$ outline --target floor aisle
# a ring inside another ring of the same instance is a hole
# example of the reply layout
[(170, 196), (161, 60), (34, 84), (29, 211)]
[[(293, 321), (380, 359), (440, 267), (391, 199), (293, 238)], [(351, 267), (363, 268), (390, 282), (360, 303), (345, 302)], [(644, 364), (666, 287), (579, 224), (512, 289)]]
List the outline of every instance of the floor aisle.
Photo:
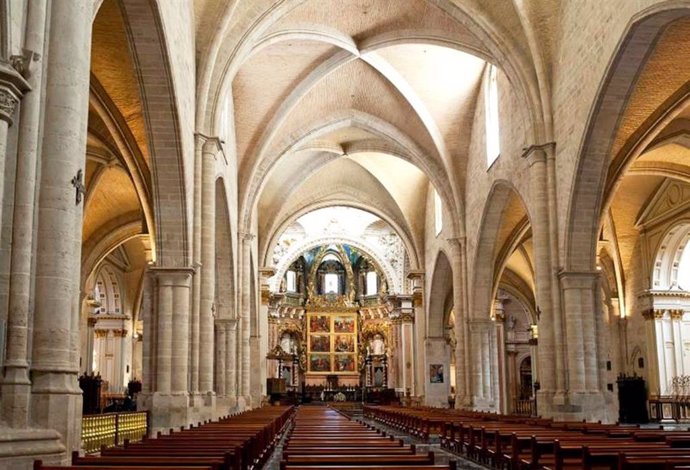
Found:
[[(429, 444), (418, 439), (408, 434), (400, 432), (399, 430), (385, 426), (375, 421), (364, 418), (359, 420), (385, 431), (389, 435), (394, 435), (396, 439), (402, 439), (407, 444), (415, 444), (417, 449), (417, 453), (425, 453), (432, 450), (435, 454), (436, 464), (443, 464), (448, 463), (450, 459), (456, 460), (458, 470), (486, 470), (487, 467), (481, 466), (453, 454), (441, 448), (438, 439)], [(282, 456), (283, 445), (287, 436), (283, 436), (264, 468), (266, 470), (279, 470)]]

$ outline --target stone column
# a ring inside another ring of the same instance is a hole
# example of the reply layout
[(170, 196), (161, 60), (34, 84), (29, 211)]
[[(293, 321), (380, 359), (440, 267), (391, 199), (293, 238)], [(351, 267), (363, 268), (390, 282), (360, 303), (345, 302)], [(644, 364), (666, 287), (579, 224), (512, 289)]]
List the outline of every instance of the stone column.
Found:
[(683, 309), (673, 309), (669, 311), (674, 349), (674, 366), (675, 364), (674, 376), (678, 376), (687, 375), (688, 371), (685, 370), (683, 357), (684, 353), (683, 349), (684, 345), (682, 330), (682, 325)]
[(81, 200), (75, 194), (75, 187), (70, 183), (85, 166), (86, 138), (88, 111), (92, 6), (90, 2), (52, 2), (50, 18), (50, 52), (48, 56), (41, 165), (41, 173), (37, 238), (33, 351), (32, 358), (32, 416), (34, 425), (55, 429), (60, 433), (68, 451), (77, 450), (80, 444), (81, 391), (77, 385), (78, 361), (76, 352), (78, 347), (80, 259), (82, 212)]
[(202, 156), (202, 204), (201, 279), (201, 295), (199, 325), (199, 388), (202, 393), (207, 394), (213, 391), (214, 328), (213, 327), (215, 291), (215, 223), (216, 216), (215, 199), (216, 186), (215, 181), (216, 155), (220, 148), (220, 141), (216, 138), (208, 138), (203, 145)]
[[(194, 215), (193, 238), (193, 265), (198, 273), (201, 269), (202, 225), (202, 170), (203, 154), (202, 150), (206, 139), (203, 135), (196, 133), (195, 138), (194, 184)], [(191, 352), (189, 361), (190, 365), (190, 389), (195, 396), (199, 390), (199, 321), (201, 297), (201, 275), (193, 277), (192, 294), (192, 312), (190, 320), (190, 350)]]
[(240, 367), (241, 371), (241, 394), (248, 402), (250, 399), (250, 386), (251, 382), (250, 357), (251, 352), (250, 347), (250, 320), (251, 298), (252, 293), (251, 290), (251, 245), (255, 235), (247, 233), (240, 233), (241, 247), (241, 255), (240, 259), (241, 273), (241, 279), (240, 286), (241, 290), (240, 307), (240, 353), (241, 363)]
[(645, 326), (646, 364), (648, 370), (649, 392), (651, 396), (661, 396), (666, 387), (662, 387), (663, 382), (660, 380), (661, 376), (661, 368), (659, 359), (658, 348), (655, 315), (655, 310), (650, 308), (642, 312)]
[(95, 333), (94, 329), (96, 322), (96, 318), (91, 317), (87, 319), (87, 337), (86, 352), (87, 350), (86, 358), (86, 362), (84, 370), (88, 373), (93, 373), (94, 347), (94, 341)]
[(508, 393), (508, 388), (506, 368), (505, 335), (505, 317), (503, 304), (502, 300), (498, 299), (494, 301), (494, 336), (493, 349), (494, 349), (493, 360), (496, 373), (492, 374), (493, 380), (494, 401), (496, 402), (496, 410), (503, 413), (507, 413)]
[(188, 418), (188, 350), (191, 281), (195, 269), (187, 267), (153, 267), (149, 269), (155, 279), (155, 303), (154, 308), (155, 330), (155, 388), (151, 389), (152, 394), (150, 404), (152, 432), (187, 424)]
[[(28, 426), (31, 385), (28, 372), (28, 328), (31, 285), (31, 267), (38, 142), (38, 130), (40, 123), (40, 88), (42, 76), (42, 63), (31, 67), (31, 75), (29, 71), (30, 63), (24, 64), (29, 83), (13, 68), (5, 63), (0, 63), (0, 175), (4, 175), (7, 146), (7, 131), (13, 120), (15, 107), (25, 91), (32, 88), (34, 93), (29, 93), (22, 103), (18, 142), (11, 259), (10, 270), (10, 281), (6, 355), (4, 363), (5, 372), (2, 381), (2, 408), (0, 416), (10, 427), (24, 428)], [(29, 52), (29, 60), (33, 59), (35, 53), (42, 54), (45, 27), (46, 3), (36, 2), (28, 7), (26, 47)], [(0, 176), (0, 200), (4, 192), (4, 178)], [(2, 204), (0, 204), (0, 220), (2, 220)]]
[[(7, 149), (8, 130), (13, 121), (15, 110), (24, 93), (30, 89), (28, 82), (8, 62), (0, 61), (0, 175), (4, 175)], [(0, 178), (0, 196), (4, 195), (4, 178)], [(2, 220), (2, 207), (0, 207), (0, 220)]]
[(470, 395), (467, 378), (466, 360), (468, 355), (466, 339), (467, 313), (465, 306), (465, 299), (466, 293), (464, 279), (463, 261), (464, 239), (450, 239), (452, 249), (451, 253), (453, 278), (453, 310), (455, 314), (455, 338), (457, 342), (455, 350), (456, 384), (456, 406), (458, 408), (467, 406)]
[(168, 271), (165, 282), (169, 282), (173, 290), (173, 306), (172, 319), (173, 323), (172, 346), (172, 367), (171, 390), (172, 394), (188, 394), (188, 361), (189, 351), (188, 332), (190, 311), (190, 290), (192, 277), (194, 273), (193, 268), (182, 268)]
[(155, 294), (154, 290), (155, 280), (152, 271), (147, 267), (143, 277), (142, 296), (142, 303), (140, 313), (142, 319), (143, 325), (142, 362), (142, 392), (138, 397), (141, 407), (148, 408), (147, 400), (156, 387), (155, 381), (156, 371), (155, 351), (157, 350), (157, 330), (156, 326), (157, 320), (153, 310), (153, 306), (155, 302)]
[(226, 351), (226, 365), (225, 374), (226, 392), (229, 397), (236, 398), (238, 389), (237, 378), (237, 340), (237, 319), (229, 319), (227, 325), (226, 342), (227, 340)]
[(507, 371), (506, 376), (507, 388), (506, 386), (507, 393), (504, 405), (505, 412), (510, 413), (515, 411), (515, 403), (519, 396), (519, 381), (520, 379), (517, 362), (517, 352), (512, 348), (506, 351), (507, 361)]
[[(568, 399), (570, 404), (579, 408), (579, 416), (588, 419), (600, 419), (605, 420), (615, 418), (607, 416), (602, 387), (600, 383), (600, 367), (603, 362), (599, 359), (600, 352), (597, 346), (597, 333), (595, 316), (601, 315), (601, 304), (597, 305), (597, 296), (595, 291), (599, 285), (599, 272), (564, 272), (560, 274), (564, 310), (568, 312), (567, 319), (567, 330), (568, 352), (567, 363), (568, 367), (569, 391)], [(540, 350), (542, 338), (540, 328)], [(542, 373), (541, 380), (545, 378)]]
[(215, 351), (215, 391), (218, 396), (224, 396), (227, 394), (226, 385), (226, 361), (227, 355), (226, 351), (227, 343), (227, 320), (216, 319), (215, 324), (215, 342), (216, 346)]
[(532, 229), (535, 251), (535, 280), (537, 305), (540, 311), (538, 320), (540, 339), (539, 351), (540, 359), (541, 394), (545, 396), (541, 403), (557, 400), (553, 397), (556, 392), (561, 393), (565, 387), (562, 347), (563, 340), (560, 310), (553, 309), (552, 294), (552, 268), (550, 248), (549, 213), (548, 199), (546, 154), (543, 146), (531, 146), (523, 156), (528, 159), (530, 171), (530, 194), (533, 202), (532, 209)]
[(156, 297), (157, 301), (155, 307), (157, 337), (156, 348), (156, 386), (154, 391), (165, 394), (169, 394), (171, 390), (172, 360), (173, 298), (173, 290), (172, 279), (166, 276), (164, 270), (162, 273), (156, 269), (152, 269), (156, 279)]

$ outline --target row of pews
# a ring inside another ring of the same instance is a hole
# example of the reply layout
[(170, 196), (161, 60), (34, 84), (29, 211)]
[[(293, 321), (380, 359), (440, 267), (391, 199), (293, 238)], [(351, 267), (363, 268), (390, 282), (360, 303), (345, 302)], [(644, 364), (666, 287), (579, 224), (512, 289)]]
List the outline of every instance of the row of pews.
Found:
[(422, 438), (428, 438), (433, 434), (438, 434), (443, 448), (479, 463), (499, 469), (520, 470), (669, 470), (690, 469), (690, 432), (658, 429), (644, 429), (634, 426), (579, 422), (556, 422), (550, 419), (518, 417), (467, 411), (427, 408), (410, 409), (395, 407), (365, 407), (365, 415), (387, 426), (394, 427)]
[(289, 430), (283, 448), (282, 460), (280, 466), (281, 470), (383, 470), (399, 468), (426, 470), (456, 470), (456, 462), (444, 465), (435, 465), (434, 453), (417, 454), (415, 445), (407, 445), (380, 431), (359, 422), (353, 421), (333, 409), (314, 406), (301, 406), (295, 414), (293, 427)]
[(293, 407), (263, 407), (211, 422), (176, 431), (171, 430), (170, 434), (163, 435), (159, 432), (157, 438), (148, 438), (136, 443), (125, 442), (123, 447), (102, 448), (99, 456), (79, 456), (78, 452), (73, 453), (71, 466), (44, 466), (41, 461), (34, 461), (34, 470), (234, 470), (248, 470), (261, 467), (267, 460), (294, 412)]

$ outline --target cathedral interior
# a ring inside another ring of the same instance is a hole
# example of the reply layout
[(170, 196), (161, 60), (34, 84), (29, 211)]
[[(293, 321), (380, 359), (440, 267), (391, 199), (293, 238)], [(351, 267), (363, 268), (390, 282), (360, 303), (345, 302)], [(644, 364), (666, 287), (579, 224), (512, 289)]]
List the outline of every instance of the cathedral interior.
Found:
[(0, 0), (0, 468), (26, 470), (39, 458), (47, 465), (68, 465), (73, 451), (88, 454), (160, 433), (251, 416), (316, 434), (320, 419), (350, 426), (318, 407), (351, 411), (383, 425), (395, 425), (397, 413), (458, 413), (447, 416), (507, 416), (573, 422), (682, 424), (690, 422), (690, 83), (690, 0)]

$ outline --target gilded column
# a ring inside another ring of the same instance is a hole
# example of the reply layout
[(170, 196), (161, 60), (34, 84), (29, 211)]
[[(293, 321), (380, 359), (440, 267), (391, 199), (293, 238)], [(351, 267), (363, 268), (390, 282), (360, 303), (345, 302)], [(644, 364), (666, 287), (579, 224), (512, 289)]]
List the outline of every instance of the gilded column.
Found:
[(47, 57), (47, 65), (41, 169), (40, 194), (38, 204), (38, 216), (33, 349), (32, 358), (32, 416), (34, 425), (55, 429), (61, 434), (68, 451), (77, 450), (80, 444), (81, 391), (77, 385), (78, 361), (76, 352), (79, 342), (79, 296), (81, 231), (83, 219), (79, 175), (83, 175), (85, 164), (90, 67), (92, 5), (88, 2), (51, 2), (50, 25), (50, 52)]

